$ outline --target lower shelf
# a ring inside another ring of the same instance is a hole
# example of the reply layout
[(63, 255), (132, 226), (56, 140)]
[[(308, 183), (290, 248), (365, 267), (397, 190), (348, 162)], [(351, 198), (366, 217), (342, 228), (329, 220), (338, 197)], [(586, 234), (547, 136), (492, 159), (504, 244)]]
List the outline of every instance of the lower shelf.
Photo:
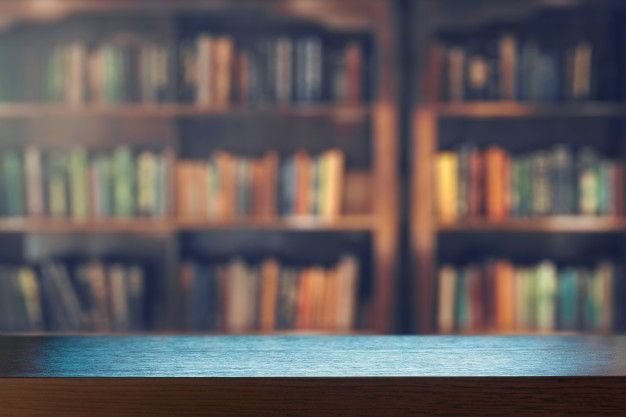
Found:
[(617, 217), (573, 216), (548, 216), (546, 217), (509, 219), (498, 221), (486, 219), (472, 219), (462, 220), (452, 223), (440, 223), (437, 229), (441, 232), (503, 232), (556, 233), (615, 233), (626, 232), (626, 218)]

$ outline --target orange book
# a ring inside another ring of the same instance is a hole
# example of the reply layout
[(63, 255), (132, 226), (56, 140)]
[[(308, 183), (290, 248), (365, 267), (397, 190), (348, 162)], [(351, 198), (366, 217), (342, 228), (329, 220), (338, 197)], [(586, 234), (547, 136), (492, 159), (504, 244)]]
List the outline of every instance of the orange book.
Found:
[(260, 319), (260, 324), (261, 330), (270, 331), (275, 329), (276, 317), (276, 310), (278, 286), (279, 266), (275, 260), (266, 260), (261, 267), (261, 296)]
[(486, 192), (487, 202), (486, 207), (487, 215), (490, 219), (498, 221), (508, 218), (510, 197), (509, 198), (510, 172), (510, 159), (507, 153), (501, 148), (493, 146), (488, 149), (485, 154), (486, 174)]
[(227, 107), (230, 101), (232, 80), (231, 80), (233, 55), (234, 47), (232, 38), (228, 37), (220, 37), (215, 39), (213, 46), (213, 60), (214, 66), (213, 77), (213, 87), (215, 103), (218, 107)]
[(294, 160), (296, 180), (296, 190), (295, 213), (296, 215), (305, 216), (311, 214), (311, 196), (312, 192), (311, 188), (312, 162), (310, 156), (305, 151), (300, 151), (296, 153)]
[(514, 329), (515, 323), (515, 270), (513, 265), (508, 261), (497, 261), (495, 267), (496, 271), (495, 276), (495, 283), (496, 287), (495, 291), (496, 299), (496, 319), (497, 329), (506, 331)]

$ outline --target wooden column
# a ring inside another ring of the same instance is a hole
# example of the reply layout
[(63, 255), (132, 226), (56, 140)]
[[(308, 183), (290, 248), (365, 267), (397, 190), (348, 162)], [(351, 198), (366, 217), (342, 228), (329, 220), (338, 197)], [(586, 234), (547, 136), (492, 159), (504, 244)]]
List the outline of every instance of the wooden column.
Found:
[(416, 316), (417, 330), (422, 333), (433, 333), (433, 318), (436, 252), (436, 220), (434, 214), (434, 160), (436, 156), (437, 126), (437, 116), (435, 111), (430, 105), (416, 108), (414, 113), (412, 126), (413, 144), (411, 198), (411, 238), (412, 254), (414, 261), (415, 304), (414, 309)]

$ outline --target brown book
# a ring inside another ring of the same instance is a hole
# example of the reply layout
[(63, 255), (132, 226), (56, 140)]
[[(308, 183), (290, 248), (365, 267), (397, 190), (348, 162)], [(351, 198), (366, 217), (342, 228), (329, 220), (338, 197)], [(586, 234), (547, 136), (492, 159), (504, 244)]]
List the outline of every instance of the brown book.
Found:
[(487, 215), (490, 219), (498, 221), (506, 219), (508, 216), (509, 210), (510, 163), (508, 154), (501, 148), (493, 146), (485, 152), (486, 176), (485, 182), (486, 186), (487, 202), (486, 207)]
[(44, 198), (42, 172), (41, 155), (40, 149), (33, 145), (28, 145), (24, 152), (24, 161), (26, 185), (26, 193), (27, 211), (29, 216), (42, 216), (44, 211)]
[(190, 194), (191, 190), (189, 186), (191, 177), (191, 162), (180, 160), (176, 166), (176, 208), (178, 215), (182, 218), (188, 218), (191, 214), (191, 207)]
[(263, 181), (263, 204), (261, 208), (261, 214), (263, 217), (270, 218), (276, 216), (277, 210), (276, 203), (277, 205), (277, 185), (279, 165), (279, 158), (276, 152), (273, 151), (266, 154), (264, 158), (264, 168), (263, 172), (264, 176)]
[(485, 318), (484, 322), (486, 327), (489, 329), (497, 329), (496, 310), (497, 312), (496, 303), (496, 274), (497, 270), (495, 262), (489, 262), (483, 270), (484, 276), (482, 284), (482, 294), (484, 302), (483, 313)]
[(299, 280), (300, 285), (298, 291), (298, 299), (297, 312), (296, 329), (309, 329), (311, 324), (311, 275), (309, 269), (301, 269)]
[(294, 162), (295, 166), (296, 182), (295, 215), (302, 216), (311, 215), (311, 196), (312, 192), (311, 187), (312, 163), (310, 155), (304, 151), (298, 151), (295, 155)]
[(460, 101), (464, 100), (466, 56), (462, 48), (454, 47), (447, 50), (448, 88), (448, 98), (452, 101)]
[(466, 273), (467, 285), (468, 285), (470, 301), (470, 317), (469, 324), (472, 329), (482, 329), (484, 326), (484, 320), (483, 309), (484, 305), (482, 293), (482, 275), (478, 267), (468, 267)]
[(510, 35), (505, 35), (499, 40), (500, 90), (500, 98), (504, 100), (513, 100), (516, 95), (516, 86), (517, 46), (517, 42), (514, 36)]
[(239, 103), (244, 104), (248, 103), (249, 99), (249, 62), (248, 53), (242, 51), (237, 54), (236, 63), (236, 90), (237, 99)]
[(473, 150), (469, 157), (469, 170), (468, 193), (468, 211), (470, 219), (479, 217), (483, 214), (484, 192), (484, 159), (482, 154), (477, 150)]
[(430, 48), (426, 67), (422, 81), (422, 93), (425, 102), (437, 102), (442, 100), (442, 76), (444, 72), (445, 52), (445, 48), (439, 43), (435, 42)]
[(347, 214), (368, 214), (372, 212), (372, 178), (370, 172), (367, 170), (354, 170), (345, 173), (345, 182), (343, 196), (343, 212)]
[(346, 75), (346, 93), (345, 97), (347, 103), (354, 104), (360, 102), (362, 94), (361, 93), (362, 56), (361, 47), (356, 43), (351, 43), (346, 48), (345, 53)]
[(276, 326), (276, 310), (278, 286), (278, 280), (280, 269), (278, 263), (274, 260), (265, 260), (261, 268), (261, 288), (260, 325), (261, 330), (268, 331), (274, 330)]
[(196, 162), (193, 167), (194, 183), (193, 191), (195, 195), (194, 198), (194, 215), (201, 218), (208, 218), (208, 167), (206, 163), (202, 162)]

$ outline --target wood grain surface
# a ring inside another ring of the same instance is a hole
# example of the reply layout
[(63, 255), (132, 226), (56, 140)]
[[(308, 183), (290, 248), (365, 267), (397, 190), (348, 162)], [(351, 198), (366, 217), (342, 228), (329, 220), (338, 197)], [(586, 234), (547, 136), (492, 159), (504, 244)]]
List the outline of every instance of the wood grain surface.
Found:
[(576, 416), (617, 416), (626, 414), (626, 378), (577, 377), (559, 378), (543, 377), (539, 378), (272, 378), (227, 378), (205, 379), (184, 378), (128, 379), (124, 378), (62, 379), (0, 379), (0, 386), (3, 414), (15, 417), (46, 416), (54, 417), (145, 416), (399, 416), (454, 416), (458, 415), (499, 416), (571, 415)]

